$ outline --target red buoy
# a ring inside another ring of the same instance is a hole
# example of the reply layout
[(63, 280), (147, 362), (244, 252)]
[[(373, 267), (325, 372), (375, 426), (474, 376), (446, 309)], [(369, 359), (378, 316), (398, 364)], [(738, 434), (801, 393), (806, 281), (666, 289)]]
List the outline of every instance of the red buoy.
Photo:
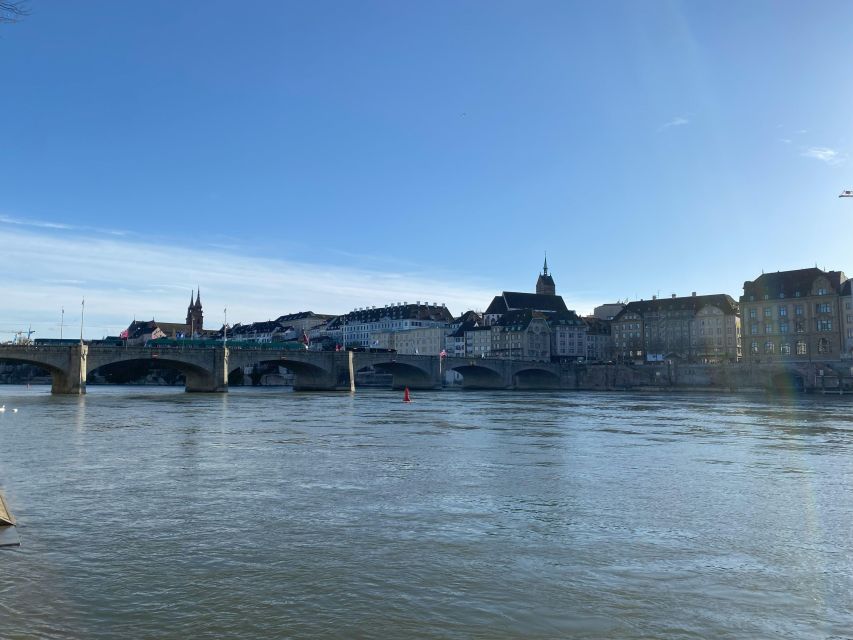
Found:
[(404, 395), (403, 402), (407, 402), (405, 403), (411, 402), (409, 391), (408, 387), (404, 387)]

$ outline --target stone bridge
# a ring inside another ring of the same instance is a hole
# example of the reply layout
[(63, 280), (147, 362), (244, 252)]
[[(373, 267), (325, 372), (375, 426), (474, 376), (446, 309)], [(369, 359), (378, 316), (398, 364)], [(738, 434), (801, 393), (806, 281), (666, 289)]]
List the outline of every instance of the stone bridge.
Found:
[(78, 344), (70, 346), (0, 345), (0, 361), (32, 364), (47, 370), (52, 375), (52, 392), (56, 394), (85, 394), (87, 377), (95, 370), (124, 363), (146, 362), (178, 370), (185, 375), (187, 392), (227, 392), (229, 373), (255, 365), (274, 364), (287, 368), (295, 375), (294, 388), (298, 390), (354, 390), (355, 372), (368, 367), (393, 375), (393, 388), (429, 389), (441, 387), (443, 374), (451, 369), (463, 376), (463, 387), (491, 389), (536, 388), (557, 388), (561, 387), (561, 366), (545, 363), (488, 359), (448, 358), (390, 353), (356, 352), (323, 352), (260, 348), (197, 348), (186, 346), (152, 348)]
[(182, 371), (186, 380), (186, 390), (192, 392), (227, 392), (229, 373), (255, 365), (277, 364), (293, 372), (295, 390), (355, 390), (355, 372), (368, 367), (391, 374), (394, 388), (429, 389), (441, 387), (444, 374), (452, 370), (462, 375), (462, 388), (483, 389), (603, 389), (688, 388), (746, 389), (841, 390), (853, 391), (853, 370), (849, 363), (781, 363), (754, 365), (583, 365), (486, 358), (448, 358), (390, 353), (354, 352), (323, 352), (260, 348), (197, 348), (190, 346), (152, 348), (78, 344), (69, 346), (0, 345), (0, 361), (32, 364), (47, 370), (52, 375), (52, 392), (56, 394), (85, 394), (87, 378), (94, 370), (123, 363), (146, 362)]

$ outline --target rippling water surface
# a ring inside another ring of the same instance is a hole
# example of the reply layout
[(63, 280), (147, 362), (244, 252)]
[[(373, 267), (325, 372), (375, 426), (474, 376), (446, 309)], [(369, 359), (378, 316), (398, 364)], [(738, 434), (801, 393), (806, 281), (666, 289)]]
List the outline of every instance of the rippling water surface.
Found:
[(0, 402), (20, 412), (0, 414), (0, 484), (18, 521), (22, 548), (0, 552), (0, 637), (7, 638), (387, 638), (825, 638), (853, 638), (853, 406), (848, 398), (550, 393), (421, 393), (407, 406), (398, 393), (302, 394), (280, 389), (236, 389), (225, 395), (194, 395), (175, 388), (94, 387), (85, 398), (50, 397), (46, 388), (0, 387)]

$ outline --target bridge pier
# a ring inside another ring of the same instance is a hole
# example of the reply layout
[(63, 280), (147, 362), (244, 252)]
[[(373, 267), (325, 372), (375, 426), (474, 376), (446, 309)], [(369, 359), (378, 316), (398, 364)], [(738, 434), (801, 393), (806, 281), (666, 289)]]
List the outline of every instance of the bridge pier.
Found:
[(70, 347), (66, 355), (67, 359), (63, 368), (54, 368), (50, 369), (52, 380), (51, 393), (59, 395), (82, 395), (86, 393), (86, 381), (88, 349), (88, 345), (83, 344)]
[(220, 393), (228, 391), (229, 353), (229, 348), (212, 349), (210, 368), (200, 368), (186, 369), (184, 373), (186, 381), (185, 391), (195, 393)]

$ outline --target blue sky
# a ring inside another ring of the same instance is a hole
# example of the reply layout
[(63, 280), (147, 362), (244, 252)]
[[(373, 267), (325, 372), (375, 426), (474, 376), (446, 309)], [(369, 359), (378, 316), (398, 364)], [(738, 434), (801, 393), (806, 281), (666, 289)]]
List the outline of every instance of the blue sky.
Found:
[(740, 294), (743, 282), (765, 271), (815, 266), (853, 272), (853, 202), (835, 196), (853, 185), (850, 107), (853, 103), (853, 4), (846, 2), (248, 2), (143, 2), (32, 0), (29, 18), (0, 28), (0, 250), (4, 257), (0, 332), (33, 325), (41, 336), (57, 335), (61, 306), (78, 314), (81, 296), (87, 297), (87, 335), (114, 333), (134, 317), (182, 320), (190, 289), (200, 284), (208, 321), (218, 324), (227, 305), (230, 321), (260, 320), (303, 309), (336, 314), (360, 306), (419, 300), (446, 302), (454, 313), (483, 307), (500, 290), (531, 290), (546, 249), (559, 292), (581, 313), (603, 302), (691, 292)]

